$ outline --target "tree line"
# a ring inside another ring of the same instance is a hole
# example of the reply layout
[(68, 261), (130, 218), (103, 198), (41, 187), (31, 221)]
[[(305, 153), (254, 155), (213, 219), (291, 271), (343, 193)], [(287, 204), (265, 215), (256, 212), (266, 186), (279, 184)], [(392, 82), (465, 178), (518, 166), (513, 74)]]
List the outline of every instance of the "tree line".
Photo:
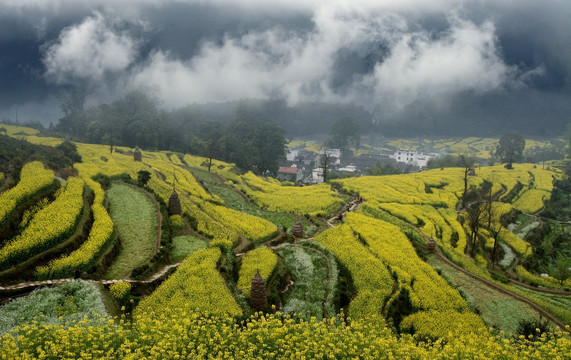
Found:
[(228, 123), (207, 119), (198, 111), (189, 107), (170, 112), (160, 109), (160, 100), (149, 91), (141, 90), (131, 91), (113, 103), (84, 107), (86, 94), (80, 90), (74, 90), (65, 93), (60, 99), (64, 115), (51, 130), (59, 134), (84, 142), (116, 146), (139, 147), (150, 150), (166, 150), (203, 156), (208, 159), (209, 169), (213, 158), (234, 163), (243, 170), (250, 170), (258, 174), (273, 174), (277, 172), (280, 160), (285, 157), (285, 133), (282, 127), (268, 119), (253, 116), (246, 106), (238, 106), (232, 121)]

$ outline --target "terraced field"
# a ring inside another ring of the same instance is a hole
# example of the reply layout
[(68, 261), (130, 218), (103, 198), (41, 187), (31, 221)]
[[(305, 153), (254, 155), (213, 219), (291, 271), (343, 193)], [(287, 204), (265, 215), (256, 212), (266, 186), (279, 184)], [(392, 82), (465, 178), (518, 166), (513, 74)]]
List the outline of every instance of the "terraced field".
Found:
[(132, 270), (141, 265), (151, 258), (155, 253), (158, 225), (158, 216), (156, 206), (144, 193), (129, 186), (120, 184), (113, 184), (106, 193), (110, 203), (110, 214), (120, 237), (122, 246), (121, 250), (108, 270), (106, 274), (106, 278), (111, 279), (119, 279), (128, 276)]
[[(566, 323), (571, 319), (568, 293), (550, 294), (499, 282), (490, 271), (493, 240), (489, 225), (484, 225), (477, 240), (482, 245), (469, 257), (469, 230), (466, 225), (466, 210), (459, 204), (463, 189), (463, 169), (432, 170), (414, 174), (333, 180), (341, 190), (334, 191), (329, 184), (297, 187), (269, 178), (237, 173), (232, 164), (215, 161), (211, 174), (203, 165), (204, 158), (166, 152), (143, 151), (142, 161), (134, 161), (133, 149), (118, 147), (112, 152), (104, 145), (76, 144), (83, 160), (52, 199), (29, 208), (14, 239), (32, 239), (44, 213), (59, 215), (51, 226), (65, 225), (30, 250), (37, 258), (6, 284), (0, 282), (0, 293), (5, 297), (22, 295), (24, 289), (47, 285), (53, 282), (30, 283), (31, 278), (56, 279), (83, 276), (99, 284), (107, 306), (126, 317), (110, 319), (101, 306), (86, 320), (65, 317), (44, 322), (32, 320), (35, 312), (7, 307), (3, 310), (25, 315), (13, 318), (0, 339), (0, 355), (9, 358), (50, 356), (128, 358), (314, 358), (373, 358), (408, 357), (424, 359), (477, 357), (482, 358), (547, 358), (571, 352), (570, 338), (554, 333), (537, 345), (513, 335), (520, 319), (539, 318), (538, 308)], [(518, 164), (509, 172), (500, 166), (478, 168), (467, 184), (476, 189), (488, 180), (501, 202), (492, 202), (493, 224), (514, 208), (526, 212), (538, 211), (551, 193), (553, 179), (561, 175), (527, 164)], [(59, 294), (29, 298), (65, 315), (71, 308), (84, 306), (76, 302), (79, 292), (62, 286)], [(504, 227), (498, 240), (515, 254), (514, 264), (521, 264), (531, 252), (531, 244)], [(264, 314), (253, 312), (248, 303), (252, 278), (258, 270), (265, 281), (268, 306)], [(52, 145), (62, 140), (38, 137), (36, 132), (19, 129), (17, 136)], [(482, 139), (471, 138), (445, 145), (479, 149), (487, 143)], [(0, 193), (0, 200), (10, 198), (31, 179), (26, 174), (21, 183)], [(290, 239), (291, 227), (299, 219), (305, 231), (304, 239)], [(107, 279), (126, 278), (137, 268), (137, 276), (120, 284), (100, 279), (108, 264)], [(181, 205), (181, 214), (169, 213), (169, 203), (175, 191)], [(22, 251), (4, 261), (6, 269), (25, 260)], [(89, 221), (78, 227), (76, 218), (87, 208)], [(436, 242), (435, 255), (426, 255), (430, 237)], [(146, 185), (137, 180), (141, 170), (151, 175)], [(360, 204), (345, 204), (357, 194), (364, 199)], [(37, 170), (53, 183), (53, 176), (36, 164)], [(6, 218), (14, 222), (13, 207), (6, 206)], [(513, 274), (517, 265), (507, 265), (503, 275)], [(54, 250), (61, 241), (71, 243), (65, 248)], [(0, 251), (10, 253), (9, 241)], [(354, 211), (338, 214), (351, 205)], [(120, 286), (124, 293), (113, 297)], [(520, 277), (538, 276), (521, 272)], [(51, 296), (59, 306), (48, 302)]]

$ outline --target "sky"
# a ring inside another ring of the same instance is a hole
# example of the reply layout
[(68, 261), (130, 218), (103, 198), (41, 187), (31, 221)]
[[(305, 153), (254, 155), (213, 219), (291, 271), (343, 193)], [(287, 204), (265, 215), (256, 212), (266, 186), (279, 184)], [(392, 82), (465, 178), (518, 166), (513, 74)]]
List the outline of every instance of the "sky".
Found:
[(488, 122), (526, 117), (526, 124), (535, 121), (562, 128), (571, 117), (571, 1), (555, 0), (372, 0), (265, 0), (194, 0), (1, 0), (0, 5), (0, 119), (25, 121), (56, 122), (62, 115), (57, 94), (79, 84), (89, 89), (88, 103), (93, 105), (118, 99), (125, 92), (135, 89), (151, 89), (161, 100), (162, 107), (169, 110), (192, 104), (259, 99), (284, 99), (291, 106), (303, 102), (347, 103), (362, 106), (378, 121), (418, 117), (420, 107), (424, 117), (450, 117), (463, 121), (462, 109), (470, 109), (470, 121), (486, 118)]

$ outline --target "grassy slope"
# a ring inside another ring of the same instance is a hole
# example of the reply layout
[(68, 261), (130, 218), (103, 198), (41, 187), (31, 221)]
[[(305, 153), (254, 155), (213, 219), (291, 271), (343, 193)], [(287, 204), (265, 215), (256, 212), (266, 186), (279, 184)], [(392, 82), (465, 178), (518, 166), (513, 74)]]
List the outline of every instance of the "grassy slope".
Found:
[(133, 269), (142, 264), (151, 257), (154, 251), (157, 228), (157, 214), (155, 205), (152, 202), (145, 194), (127, 185), (113, 184), (107, 193), (110, 203), (110, 215), (119, 233), (123, 247), (112, 265), (105, 276), (110, 279), (122, 278), (128, 275)]
[(173, 248), (171, 254), (171, 261), (174, 263), (184, 260), (190, 254), (199, 249), (206, 248), (207, 244), (204, 240), (190, 235), (185, 235), (181, 236), (174, 237), (172, 242)]

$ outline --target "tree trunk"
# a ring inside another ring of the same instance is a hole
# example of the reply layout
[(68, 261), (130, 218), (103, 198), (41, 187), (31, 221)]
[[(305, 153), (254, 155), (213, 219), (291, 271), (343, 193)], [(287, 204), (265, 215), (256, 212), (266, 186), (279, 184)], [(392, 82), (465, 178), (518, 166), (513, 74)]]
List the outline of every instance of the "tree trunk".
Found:
[(495, 261), (495, 256), (497, 248), (497, 235), (495, 235), (494, 238), (494, 244), (493, 248), (491, 262), (492, 260), (492, 269), (494, 269)]

